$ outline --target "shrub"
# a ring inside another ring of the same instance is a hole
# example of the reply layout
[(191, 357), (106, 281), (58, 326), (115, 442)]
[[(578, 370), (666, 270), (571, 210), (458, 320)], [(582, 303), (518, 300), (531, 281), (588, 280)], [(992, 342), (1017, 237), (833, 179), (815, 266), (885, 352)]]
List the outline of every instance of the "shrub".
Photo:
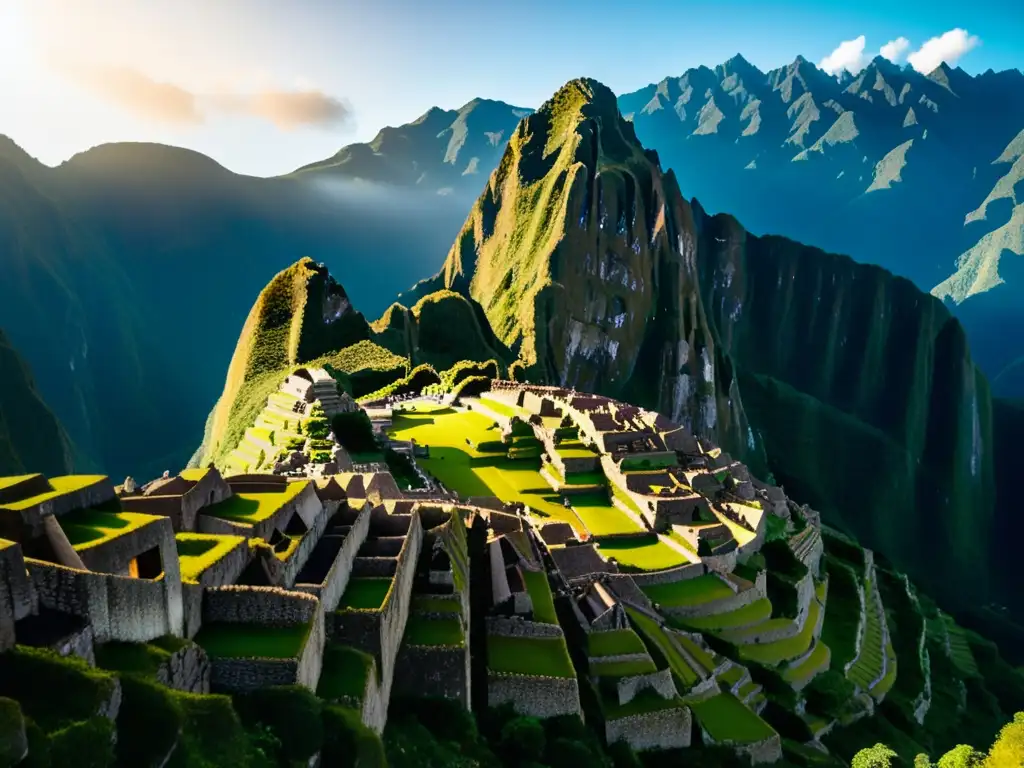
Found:
[(0, 766), (14, 766), (22, 756), (15, 746), (20, 742), (25, 728), (25, 722), (20, 707), (16, 701), (6, 698), (0, 698)]
[(510, 380), (523, 383), (526, 382), (526, 366), (524, 361), (518, 359), (509, 366), (508, 373)]
[(428, 386), (440, 383), (440, 378), (432, 366), (428, 364), (422, 364), (413, 369), (408, 375), (383, 388), (359, 398), (366, 401), (375, 400), (391, 396), (399, 396), (410, 393), (419, 394)]
[(159, 764), (178, 739), (178, 733), (184, 722), (183, 714), (168, 689), (134, 674), (126, 674), (121, 677), (123, 699), (117, 718), (117, 729), (118, 735), (116, 751), (119, 765), (128, 766), (143, 766)]
[(843, 712), (845, 707), (852, 699), (855, 692), (855, 685), (851, 682), (839, 671), (835, 669), (831, 669), (816, 676), (807, 686), (804, 691), (808, 708), (817, 714), (837, 719)]
[(491, 384), (491, 379), (485, 376), (471, 376), (462, 380), (452, 391), (456, 397), (471, 397), (479, 395), (483, 392), (489, 391)]
[(440, 374), (440, 389), (444, 392), (455, 391), (461, 383), (470, 378), (484, 378), (488, 380), (497, 378), (499, 374), (499, 368), (496, 360), (492, 359), (485, 362), (479, 362), (463, 360)]
[(49, 764), (51, 768), (108, 768), (114, 764), (114, 723), (105, 717), (95, 716), (90, 719), (72, 724), (50, 735), (49, 742)]
[(322, 702), (306, 688), (296, 685), (270, 687), (235, 696), (235, 705), (243, 724), (247, 726), (258, 724), (267, 727), (280, 742), (279, 760), (283, 763), (290, 761), (306, 761), (322, 748), (324, 740), (324, 731), (322, 719)]
[(504, 756), (513, 758), (523, 762), (539, 762), (544, 753), (546, 744), (544, 728), (537, 719), (529, 717), (517, 717), (504, 724), (501, 730), (499, 741), (499, 751)]

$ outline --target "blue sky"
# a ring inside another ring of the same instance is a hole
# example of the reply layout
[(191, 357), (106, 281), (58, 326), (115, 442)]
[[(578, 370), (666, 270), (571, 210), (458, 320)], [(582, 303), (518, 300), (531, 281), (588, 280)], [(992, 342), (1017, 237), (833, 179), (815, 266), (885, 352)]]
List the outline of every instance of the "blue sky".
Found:
[(764, 70), (790, 62), (798, 54), (819, 63), (846, 40), (868, 58), (890, 41), (906, 38), (905, 58), (931, 39), (957, 29), (970, 44), (957, 62), (970, 73), (1024, 67), (1024, 10), (1010, 2), (810, 2), (695, 2), (640, 0), (517, 0), (511, 3), (464, 0), (176, 0), (6, 0), (0, 4), (0, 89), (8, 102), (0, 113), (0, 130), (46, 163), (54, 164), (93, 145), (110, 141), (156, 141), (198, 149), (238, 172), (269, 176), (330, 155), (344, 144), (371, 139), (381, 126), (408, 122), (434, 105), (452, 109), (480, 95), (534, 108), (569, 78), (593, 76), (621, 94), (699, 64), (716, 65), (738, 51)]

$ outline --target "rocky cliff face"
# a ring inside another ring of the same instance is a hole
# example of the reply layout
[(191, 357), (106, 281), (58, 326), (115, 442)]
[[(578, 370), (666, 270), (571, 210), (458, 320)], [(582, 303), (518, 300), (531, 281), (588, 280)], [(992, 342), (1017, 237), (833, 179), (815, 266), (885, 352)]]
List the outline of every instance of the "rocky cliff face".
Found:
[[(733, 361), (752, 428), (763, 437), (772, 472), (793, 496), (822, 510), (893, 559), (912, 568), (916, 578), (947, 598), (967, 599), (988, 592), (995, 506), (992, 406), (987, 383), (972, 361), (962, 328), (939, 301), (886, 271), (777, 237), (751, 237), (731, 216), (704, 217), (698, 210), (698, 262), (704, 303), (723, 354)], [(943, 570), (927, 566), (937, 552), (942, 552)]]
[[(794, 496), (823, 510), (829, 518), (885, 552), (951, 602), (990, 594), (983, 564), (991, 554), (994, 506), (991, 404), (987, 385), (971, 360), (962, 329), (938, 301), (890, 273), (781, 238), (751, 236), (730, 216), (711, 217), (682, 198), (672, 172), (662, 172), (656, 154), (644, 150), (607, 89), (591, 80), (572, 81), (520, 126), (437, 276), (418, 287), (420, 295), (445, 286), (478, 300), (497, 336), (528, 364), (531, 379), (597, 391), (658, 409), (715, 440), (763, 474), (769, 468)], [(944, 569), (933, 568), (935, 553), (941, 553)]]
[[(466, 293), (480, 304), (500, 341), (519, 352), (532, 377), (590, 391), (600, 391), (651, 404), (703, 433), (714, 433), (719, 425), (715, 345), (700, 302), (695, 233), (691, 210), (682, 198), (672, 173), (662, 173), (656, 154), (645, 151), (618, 112), (613, 93), (594, 80), (574, 80), (518, 126), (501, 161), (451, 249), (441, 274), (420, 291), (443, 286)], [(742, 416), (738, 401), (728, 423)]]

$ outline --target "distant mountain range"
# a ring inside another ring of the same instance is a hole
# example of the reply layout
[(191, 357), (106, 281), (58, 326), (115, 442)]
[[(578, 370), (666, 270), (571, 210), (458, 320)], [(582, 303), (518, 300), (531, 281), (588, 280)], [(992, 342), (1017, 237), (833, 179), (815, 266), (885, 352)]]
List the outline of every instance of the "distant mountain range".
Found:
[[(1024, 258), (1024, 223), (1024, 76), (1017, 70), (973, 76), (944, 64), (927, 76), (878, 56), (861, 73), (832, 77), (801, 56), (789, 65), (764, 73), (739, 55), (716, 67), (699, 67), (618, 97), (618, 105), (645, 147), (656, 150), (664, 167), (674, 170), (684, 197), (698, 199), (709, 212), (729, 211), (751, 232), (782, 235), (888, 269), (947, 302), (966, 326), (974, 355), (1000, 395), (1024, 396)], [(530, 111), (499, 102), (474, 100), (458, 111), (432, 110), (409, 125), (382, 130), (372, 143), (346, 146), (334, 158), (299, 169), (296, 174), (366, 179), (456, 195), (478, 192), (520, 116)]]

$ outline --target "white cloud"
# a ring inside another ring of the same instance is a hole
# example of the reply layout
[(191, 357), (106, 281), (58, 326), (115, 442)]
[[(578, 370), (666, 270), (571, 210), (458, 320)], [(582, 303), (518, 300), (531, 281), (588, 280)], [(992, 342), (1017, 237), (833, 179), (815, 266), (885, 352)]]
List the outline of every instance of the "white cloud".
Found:
[(830, 74), (837, 74), (844, 69), (855, 75), (866, 66), (867, 62), (864, 52), (866, 44), (866, 37), (862, 35), (854, 39), (842, 42), (830, 55), (825, 57), (819, 64), (819, 68)]
[(909, 48), (911, 42), (906, 38), (901, 36), (885, 44), (880, 50), (880, 55), (885, 58), (894, 63), (898, 63)]
[(956, 28), (936, 37), (932, 38), (923, 44), (920, 49), (909, 55), (907, 59), (914, 69), (923, 74), (928, 74), (944, 62), (953, 67), (962, 56), (980, 44), (980, 40), (977, 36), (969, 35), (965, 29)]

